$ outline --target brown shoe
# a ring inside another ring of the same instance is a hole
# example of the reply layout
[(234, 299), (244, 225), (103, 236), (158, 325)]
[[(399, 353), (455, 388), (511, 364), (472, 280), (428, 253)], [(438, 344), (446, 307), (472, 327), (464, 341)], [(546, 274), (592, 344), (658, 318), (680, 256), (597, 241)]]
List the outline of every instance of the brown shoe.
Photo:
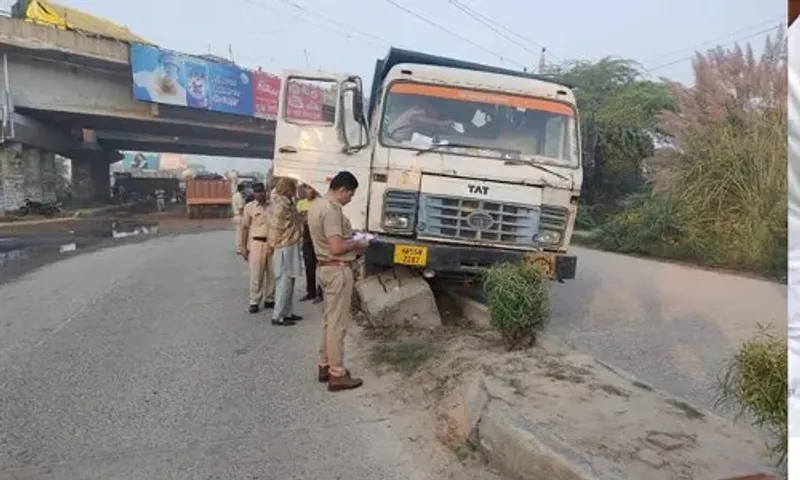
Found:
[[(318, 369), (318, 381), (321, 383), (326, 383), (330, 380), (329, 366), (319, 366)], [(349, 376), (350, 374), (349, 370), (346, 370), (346, 375)]]
[(363, 383), (362, 379), (358, 378), (354, 378), (350, 376), (349, 371), (345, 376), (341, 377), (330, 376), (328, 383), (328, 391), (335, 391), (349, 390), (361, 387)]

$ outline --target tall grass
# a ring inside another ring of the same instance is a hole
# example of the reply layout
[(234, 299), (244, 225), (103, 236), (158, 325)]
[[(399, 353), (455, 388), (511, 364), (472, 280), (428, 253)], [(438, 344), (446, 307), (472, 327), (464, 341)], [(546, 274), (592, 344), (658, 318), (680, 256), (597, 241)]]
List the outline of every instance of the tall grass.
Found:
[(694, 60), (695, 85), (690, 87), (668, 82), (668, 89), (678, 104), (678, 112), (664, 112), (659, 129), (669, 140), (677, 174), (674, 181), (659, 198), (638, 199), (624, 212), (615, 216), (600, 228), (599, 244), (610, 249), (688, 259), (707, 264), (772, 274), (785, 274), (787, 233), (786, 50), (781, 30), (776, 40), (767, 39), (763, 55), (756, 60), (751, 48), (714, 49)]

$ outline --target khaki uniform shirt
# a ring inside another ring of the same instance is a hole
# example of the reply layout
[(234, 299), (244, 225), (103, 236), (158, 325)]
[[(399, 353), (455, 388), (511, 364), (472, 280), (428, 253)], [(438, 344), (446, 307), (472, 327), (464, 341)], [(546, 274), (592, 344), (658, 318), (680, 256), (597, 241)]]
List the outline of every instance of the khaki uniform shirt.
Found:
[(244, 196), (238, 191), (233, 194), (232, 199), (232, 205), (233, 213), (234, 217), (239, 217), (242, 215), (242, 211), (245, 206)]
[(261, 237), (266, 238), (269, 232), (268, 231), (270, 208), (270, 204), (259, 205), (257, 201), (252, 201), (244, 207), (240, 229), (240, 237), (243, 244), (239, 246), (241, 251), (245, 251), (250, 240), (254, 237)]
[(269, 215), (268, 242), (271, 247), (276, 249), (300, 243), (302, 235), (302, 221), (296, 207), (292, 201), (284, 197), (277, 197), (276, 201), (272, 205), (272, 210)]
[(329, 261), (333, 260), (348, 261), (354, 261), (357, 255), (354, 251), (338, 256), (331, 254), (328, 245), (328, 239), (333, 236), (341, 236), (343, 240), (349, 240), (353, 233), (351, 223), (344, 215), (340, 204), (323, 197), (311, 203), (308, 214), (308, 224), (310, 236), (319, 261)]

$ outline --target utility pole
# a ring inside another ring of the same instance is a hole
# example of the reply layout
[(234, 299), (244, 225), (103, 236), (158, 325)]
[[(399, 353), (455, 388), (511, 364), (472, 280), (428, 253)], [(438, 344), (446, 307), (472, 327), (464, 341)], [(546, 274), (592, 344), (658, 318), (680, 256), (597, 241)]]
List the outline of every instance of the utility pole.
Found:
[(547, 69), (546, 64), (546, 48), (542, 47), (538, 66), (537, 71), (538, 74), (545, 74)]

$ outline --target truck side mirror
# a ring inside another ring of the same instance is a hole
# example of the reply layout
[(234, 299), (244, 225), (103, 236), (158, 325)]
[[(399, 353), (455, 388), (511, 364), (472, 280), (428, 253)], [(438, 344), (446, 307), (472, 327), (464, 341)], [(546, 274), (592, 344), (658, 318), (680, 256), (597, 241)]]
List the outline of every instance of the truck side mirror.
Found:
[(363, 107), (363, 98), (360, 89), (357, 84), (347, 84), (343, 87), (341, 100), (343, 113), (342, 118), (342, 131), (347, 153), (357, 151), (366, 146), (367, 142), (366, 125)]

